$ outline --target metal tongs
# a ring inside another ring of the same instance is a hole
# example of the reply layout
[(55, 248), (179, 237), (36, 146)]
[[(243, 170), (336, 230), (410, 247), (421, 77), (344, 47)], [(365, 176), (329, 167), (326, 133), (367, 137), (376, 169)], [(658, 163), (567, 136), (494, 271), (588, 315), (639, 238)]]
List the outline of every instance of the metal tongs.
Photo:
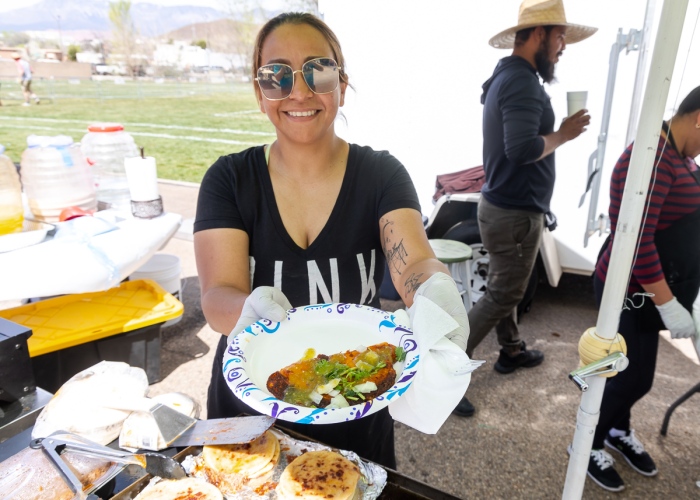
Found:
[(74, 494), (80, 498), (85, 498), (89, 500), (98, 499), (96, 495), (91, 494), (86, 496), (83, 490), (84, 486), (64, 460), (59, 456), (64, 452), (70, 452), (93, 458), (102, 459), (116, 463), (137, 465), (145, 469), (147, 473), (169, 479), (180, 479), (186, 476), (185, 471), (181, 464), (172, 458), (162, 454), (153, 452), (137, 453), (132, 453), (100, 445), (75, 435), (59, 431), (45, 438), (34, 439), (30, 443), (30, 448), (37, 449), (42, 449)]

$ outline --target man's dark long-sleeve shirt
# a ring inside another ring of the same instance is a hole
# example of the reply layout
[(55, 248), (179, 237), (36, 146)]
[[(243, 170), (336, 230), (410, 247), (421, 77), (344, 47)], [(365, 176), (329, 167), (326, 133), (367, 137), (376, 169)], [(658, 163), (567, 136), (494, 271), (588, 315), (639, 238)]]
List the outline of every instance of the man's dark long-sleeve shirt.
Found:
[(549, 97), (543, 89), (534, 67), (520, 56), (510, 56), (500, 60), (491, 78), (483, 84), (482, 104), (484, 104), (483, 121), (483, 158), (486, 180), (481, 194), (491, 203), (501, 208), (532, 211), (542, 213), (548, 212), (555, 179), (555, 159), (553, 153), (537, 161), (544, 149), (544, 136), (553, 132), (554, 116)]

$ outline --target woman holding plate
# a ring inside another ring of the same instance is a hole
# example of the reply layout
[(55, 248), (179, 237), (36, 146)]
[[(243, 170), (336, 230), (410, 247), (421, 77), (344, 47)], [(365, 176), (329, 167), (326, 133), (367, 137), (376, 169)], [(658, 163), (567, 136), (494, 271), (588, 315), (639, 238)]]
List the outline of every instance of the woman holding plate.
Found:
[[(285, 13), (267, 22), (257, 35), (253, 61), (256, 95), (260, 108), (276, 128), (275, 142), (219, 158), (208, 170), (201, 184), (194, 230), (195, 252), (202, 293), (202, 309), (211, 327), (222, 334), (214, 361), (207, 405), (209, 419), (258, 413), (235, 397), (222, 374), (222, 361), (229, 336), (234, 336), (259, 319), (283, 321), (289, 308), (321, 303), (354, 303), (380, 308), (378, 292), (386, 258), (393, 282), (408, 308), (419, 293), (447, 311), (460, 325), (447, 337), (465, 350), (468, 334), (468, 321), (461, 297), (445, 266), (436, 259), (424, 231), (416, 190), (404, 166), (388, 153), (348, 143), (335, 134), (334, 124), (349, 84), (342, 52), (336, 36), (323, 21), (307, 13)], [(280, 424), (334, 447), (354, 451), (362, 457), (395, 469), (393, 421), (386, 408), (361, 419), (343, 423), (319, 425)]]

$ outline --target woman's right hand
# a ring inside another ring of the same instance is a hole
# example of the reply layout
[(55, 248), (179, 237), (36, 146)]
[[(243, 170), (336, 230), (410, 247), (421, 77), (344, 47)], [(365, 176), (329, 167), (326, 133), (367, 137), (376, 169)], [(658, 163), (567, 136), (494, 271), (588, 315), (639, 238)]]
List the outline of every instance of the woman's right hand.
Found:
[(282, 291), (275, 287), (261, 286), (254, 289), (245, 301), (238, 321), (229, 335), (229, 344), (233, 338), (248, 326), (262, 319), (266, 319), (274, 321), (283, 321), (286, 317), (286, 311), (292, 308), (291, 304)]
[(697, 334), (694, 322), (690, 312), (681, 305), (674, 296), (671, 300), (661, 305), (656, 306), (665, 325), (671, 333), (671, 337), (675, 339), (682, 338), (687, 338)]

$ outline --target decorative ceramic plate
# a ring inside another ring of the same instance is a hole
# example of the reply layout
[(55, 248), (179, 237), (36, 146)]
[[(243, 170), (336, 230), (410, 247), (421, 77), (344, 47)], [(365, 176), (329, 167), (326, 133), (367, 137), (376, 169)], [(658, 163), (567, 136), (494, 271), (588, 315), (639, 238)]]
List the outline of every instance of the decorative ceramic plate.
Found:
[[(367, 306), (352, 304), (335, 303), (309, 306), (288, 310), (286, 321), (280, 322), (261, 320), (248, 327), (231, 341), (224, 356), (223, 372), (230, 388), (238, 398), (254, 409), (266, 415), (291, 422), (307, 424), (328, 424), (362, 418), (378, 411), (400, 397), (410, 386), (415, 376), (419, 359), (418, 342), (412, 331), (393, 314)], [(279, 400), (268, 392), (266, 385), (269, 375), (303, 358), (308, 349), (313, 349), (316, 353), (329, 355), (355, 349), (360, 346), (368, 346), (385, 342), (404, 348), (406, 355), (405, 361), (395, 364), (396, 374), (395, 384), (384, 393), (369, 401), (343, 408), (311, 408), (298, 406)]]
[(7, 252), (34, 245), (43, 241), (46, 237), (49, 231), (55, 230), (56, 227), (52, 224), (25, 219), (23, 223), (23, 228), (21, 232), (7, 234), (0, 236), (0, 253)]

